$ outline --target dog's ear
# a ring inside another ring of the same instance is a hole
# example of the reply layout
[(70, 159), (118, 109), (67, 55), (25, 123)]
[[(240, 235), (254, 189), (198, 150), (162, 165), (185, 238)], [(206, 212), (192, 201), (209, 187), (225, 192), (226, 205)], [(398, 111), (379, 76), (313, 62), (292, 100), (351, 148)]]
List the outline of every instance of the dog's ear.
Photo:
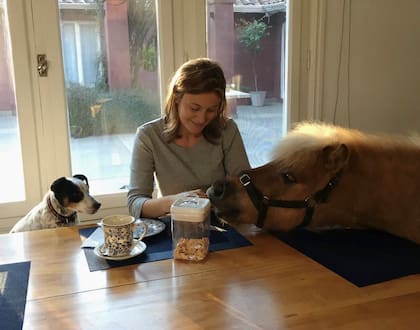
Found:
[(61, 177), (53, 182), (51, 186), (50, 185), (50, 189), (54, 194), (55, 198), (57, 199), (60, 204), (64, 206), (64, 199), (66, 195), (67, 197), (67, 192), (69, 189), (69, 187), (74, 185), (73, 183), (64, 177)]
[(61, 190), (61, 186), (62, 187), (66, 184), (68, 180), (64, 177), (62, 177), (57, 179), (51, 184), (50, 189), (52, 191), (55, 193), (60, 190)]
[(89, 187), (89, 185), (88, 180), (86, 176), (82, 174), (76, 174), (74, 175), (73, 176), (73, 177), (85, 182)]

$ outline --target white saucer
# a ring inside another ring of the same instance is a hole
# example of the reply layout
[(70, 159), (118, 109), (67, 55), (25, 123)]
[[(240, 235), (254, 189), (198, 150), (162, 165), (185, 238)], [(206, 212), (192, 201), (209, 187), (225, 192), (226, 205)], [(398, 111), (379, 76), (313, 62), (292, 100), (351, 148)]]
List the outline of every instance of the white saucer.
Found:
[[(152, 236), (158, 234), (164, 230), (166, 226), (162, 221), (156, 219), (144, 218), (138, 218), (147, 225), (147, 231), (144, 237), (147, 237)], [(134, 232), (134, 237), (140, 237), (143, 232), (144, 228), (139, 226)]]
[(101, 253), (101, 249), (103, 245), (104, 244), (101, 244), (95, 247), (93, 251), (94, 251), (95, 255), (103, 259), (118, 261), (129, 259), (137, 256), (144, 252), (147, 246), (146, 245), (143, 241), (139, 241), (134, 247), (131, 251), (130, 254), (123, 256), (110, 256), (104, 255)]

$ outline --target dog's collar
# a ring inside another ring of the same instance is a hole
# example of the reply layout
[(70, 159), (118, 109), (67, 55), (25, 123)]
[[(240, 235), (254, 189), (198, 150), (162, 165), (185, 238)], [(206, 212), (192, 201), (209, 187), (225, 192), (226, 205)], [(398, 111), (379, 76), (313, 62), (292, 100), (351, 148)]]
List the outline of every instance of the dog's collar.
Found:
[(47, 200), (47, 204), (49, 209), (57, 219), (56, 223), (58, 226), (68, 224), (75, 223), (76, 221), (77, 212), (73, 212), (73, 213), (67, 216), (62, 215), (57, 212), (54, 208), (51, 201), (50, 197), (48, 197)]

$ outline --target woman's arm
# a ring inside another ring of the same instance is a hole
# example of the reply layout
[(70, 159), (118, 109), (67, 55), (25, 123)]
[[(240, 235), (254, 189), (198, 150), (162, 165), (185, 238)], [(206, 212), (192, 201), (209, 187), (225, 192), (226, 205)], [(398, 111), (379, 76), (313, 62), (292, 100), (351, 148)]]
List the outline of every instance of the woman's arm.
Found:
[(151, 218), (156, 218), (164, 215), (170, 213), (170, 209), (172, 204), (175, 200), (176, 199), (176, 195), (170, 195), (162, 197), (153, 199), (149, 199), (144, 202), (142, 209), (141, 215), (142, 217)]
[(224, 164), (227, 175), (237, 175), (243, 170), (249, 169), (250, 167), (249, 161), (241, 135), (237, 126), (235, 122), (231, 118), (227, 123), (224, 133), (223, 132), (222, 144), (224, 155)]
[(142, 214), (142, 209), (144, 204), (147, 200), (151, 199), (154, 187), (154, 171), (155, 171), (153, 150), (150, 138), (145, 130), (144, 125), (138, 129), (134, 140), (130, 168), (129, 190), (127, 195), (129, 212), (134, 217), (139, 218)]

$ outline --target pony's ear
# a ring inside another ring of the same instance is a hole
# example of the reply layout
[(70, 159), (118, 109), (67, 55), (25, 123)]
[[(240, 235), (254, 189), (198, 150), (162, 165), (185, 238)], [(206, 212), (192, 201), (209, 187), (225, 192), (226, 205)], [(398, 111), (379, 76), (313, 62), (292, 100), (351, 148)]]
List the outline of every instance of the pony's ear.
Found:
[(336, 145), (329, 145), (324, 147), (322, 151), (322, 155), (324, 163), (325, 168), (329, 171), (333, 172), (337, 172), (343, 168), (348, 163), (349, 157), (349, 152), (348, 147), (344, 144), (340, 144)]

